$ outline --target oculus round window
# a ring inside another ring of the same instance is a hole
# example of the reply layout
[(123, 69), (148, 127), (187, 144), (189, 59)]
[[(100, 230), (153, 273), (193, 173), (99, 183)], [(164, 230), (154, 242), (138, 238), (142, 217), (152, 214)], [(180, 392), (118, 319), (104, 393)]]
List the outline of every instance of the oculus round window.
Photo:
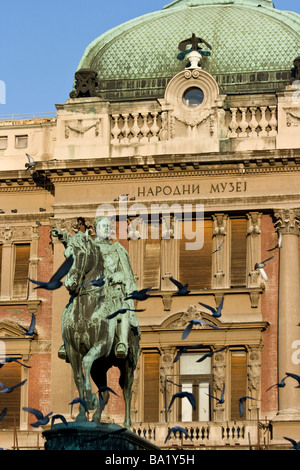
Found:
[(183, 102), (186, 106), (190, 108), (194, 108), (198, 106), (202, 103), (204, 98), (204, 94), (202, 90), (200, 88), (196, 87), (191, 87), (186, 90), (183, 95)]

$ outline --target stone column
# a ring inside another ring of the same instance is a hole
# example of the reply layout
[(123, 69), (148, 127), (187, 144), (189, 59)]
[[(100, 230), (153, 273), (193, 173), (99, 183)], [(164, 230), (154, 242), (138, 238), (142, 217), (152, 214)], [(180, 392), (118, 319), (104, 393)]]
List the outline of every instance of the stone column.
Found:
[[(279, 285), (278, 354), (278, 379), (281, 380), (287, 372), (299, 374), (299, 366), (293, 358), (295, 344), (299, 340), (300, 332), (298, 324), (300, 320), (300, 289), (299, 266), (299, 247), (298, 243), (300, 223), (300, 209), (283, 209), (274, 211), (277, 220), (276, 225), (278, 230), (282, 235), (282, 246), (280, 250)], [(294, 387), (298, 384), (295, 380), (290, 378), (286, 382), (286, 387), (278, 389), (279, 393), (279, 415), (283, 415), (296, 416), (299, 420), (300, 412), (299, 389)]]

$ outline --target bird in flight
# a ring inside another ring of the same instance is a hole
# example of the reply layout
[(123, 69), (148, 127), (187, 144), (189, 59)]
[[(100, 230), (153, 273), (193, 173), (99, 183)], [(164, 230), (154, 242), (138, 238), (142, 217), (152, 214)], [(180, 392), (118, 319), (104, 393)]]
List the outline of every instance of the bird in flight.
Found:
[(175, 358), (174, 357), (173, 363), (177, 362), (180, 358), (182, 354), (188, 351), (188, 349), (198, 349), (204, 346), (202, 345), (204, 344), (195, 344), (195, 345), (180, 347)]
[(287, 376), (285, 377), (278, 383), (274, 384), (267, 389), (266, 391), (268, 391), (274, 387), (282, 388), (286, 386), (285, 380), (288, 378)]
[(129, 193), (125, 194), (122, 194), (118, 196), (113, 200), (115, 201), (127, 201), (129, 194)]
[(3, 420), (7, 413), (7, 407), (5, 407), (0, 414), (0, 421)]
[(49, 282), (46, 282), (36, 281), (29, 278), (29, 279), (32, 283), (37, 284), (37, 288), (36, 286), (35, 289), (42, 288), (48, 290), (55, 290), (61, 287), (63, 284), (60, 280), (66, 275), (67, 275), (71, 268), (74, 260), (73, 256), (71, 254), (64, 262), (56, 272), (51, 278)]
[(5, 363), (9, 363), (14, 362), (18, 363), (23, 366), (27, 368), (31, 368), (31, 366), (26, 365), (19, 361), (19, 360), (12, 357), (3, 357), (5, 358), (0, 358), (0, 368), (2, 368), (3, 367)]
[(219, 404), (223, 404), (225, 401), (225, 385), (224, 383), (222, 391), (221, 396), (220, 398), (216, 397), (215, 396), (210, 394), (205, 394), (212, 398), (216, 399), (217, 400)]
[(54, 412), (51, 412), (46, 415), (44, 415), (41, 411), (34, 408), (26, 407), (22, 407), (23, 410), (32, 414), (37, 418), (37, 421), (31, 424), (32, 427), (40, 427), (40, 426), (48, 424), (50, 417), (53, 413)]
[(225, 239), (223, 239), (223, 241), (221, 243), (212, 253), (213, 254), (221, 250), (222, 247), (225, 241)]
[(193, 439), (189, 436), (189, 435), (186, 429), (183, 428), (179, 426), (175, 426), (170, 429), (169, 430), (165, 440), (164, 443), (166, 443), (170, 437), (171, 434), (174, 433), (175, 436), (176, 432), (182, 432), (185, 436), (191, 440)]
[(128, 311), (141, 312), (145, 311), (145, 309), (135, 309), (125, 308), (121, 308), (119, 309), (105, 318), (110, 319), (111, 319), (115, 317), (120, 314), (124, 314)]
[(102, 386), (98, 388), (99, 396), (99, 402), (102, 409), (103, 410), (105, 406), (105, 404), (103, 399), (102, 392), (107, 392), (105, 391), (112, 393), (117, 396), (119, 396), (113, 389), (107, 386)]
[(266, 250), (268, 251), (272, 251), (278, 248), (279, 250), (282, 246), (282, 234), (280, 231), (278, 237), (278, 242), (276, 246), (273, 248)]
[(169, 411), (171, 407), (176, 398), (180, 398), (181, 399), (186, 397), (188, 399), (194, 410), (196, 409), (196, 403), (194, 395), (192, 393), (185, 391), (181, 391), (183, 392), (178, 392), (173, 395), (171, 401), (168, 408)]
[(182, 337), (182, 339), (186, 339), (190, 333), (194, 325), (203, 324), (209, 327), (216, 329), (218, 329), (219, 328), (214, 325), (210, 324), (202, 320), (198, 319), (194, 319), (187, 322), (189, 323), (183, 332)]
[(26, 152), (27, 160), (28, 158), (28, 163), (25, 163), (26, 171), (31, 170), (31, 169), (35, 170), (36, 163), (34, 159), (28, 154)]
[(212, 312), (212, 316), (216, 318), (219, 318), (221, 316), (221, 312), (223, 307), (224, 299), (224, 297), (222, 297), (222, 299), (217, 309), (214, 308), (206, 304), (199, 302), (199, 304), (208, 309)]
[(105, 275), (101, 275), (98, 279), (94, 280), (91, 280), (84, 283), (80, 285), (80, 289), (85, 286), (88, 285), (90, 285), (98, 287), (102, 287), (105, 283)]
[(292, 373), (290, 373), (286, 372), (287, 377), (290, 377), (294, 379), (298, 382), (298, 386), (294, 387), (296, 388), (300, 388), (300, 376), (296, 374)]
[(86, 401), (82, 398), (78, 397), (74, 399), (68, 404), (71, 405), (71, 414), (72, 416), (73, 405), (78, 403), (84, 407), (85, 411), (85, 412), (89, 414), (88, 405), (87, 407)]
[(190, 292), (190, 290), (188, 290), (188, 284), (183, 285), (182, 283), (177, 280), (176, 280), (172, 277), (170, 277), (170, 281), (176, 286), (178, 290), (172, 295), (185, 296), (183, 295), (188, 295)]
[(207, 357), (211, 357), (218, 352), (220, 352), (226, 349), (226, 347), (224, 347), (215, 351), (213, 351), (213, 350), (205, 354), (200, 358), (195, 362), (200, 362), (204, 361)]
[(149, 298), (151, 296), (147, 293), (151, 290), (152, 290), (152, 287), (148, 287), (150, 288), (145, 288), (140, 290), (136, 290), (130, 293), (124, 300), (134, 299), (135, 300), (143, 301)]
[(20, 328), (21, 328), (25, 331), (24, 335), (28, 336), (32, 336), (34, 333), (34, 331), (36, 323), (36, 317), (33, 313), (32, 315), (31, 322), (29, 328), (26, 328), (19, 324), (18, 324)]
[(4, 384), (0, 382), (0, 386), (4, 389), (2, 390), (0, 390), (0, 393), (10, 393), (15, 389), (19, 387), (24, 385), (27, 381), (27, 378), (19, 383), (11, 387), (8, 387), (4, 385)]
[(266, 273), (264, 269), (264, 266), (265, 268), (267, 262), (274, 258), (274, 256), (271, 257), (259, 263), (256, 263), (254, 269), (259, 271), (261, 275), (266, 282), (268, 282), (268, 278)]
[(283, 438), (287, 440), (292, 444), (294, 449), (297, 450), (299, 450), (300, 448), (300, 441), (298, 441), (298, 442), (293, 439), (286, 437)]
[(240, 417), (242, 417), (244, 413), (244, 402), (248, 399), (256, 400), (255, 399), (255, 398), (248, 396), (244, 396), (239, 399), (239, 409)]
[(59, 414), (54, 414), (56, 415), (52, 415), (51, 420), (51, 429), (53, 428), (54, 422), (56, 419), (60, 419), (67, 427), (68, 423), (66, 419), (63, 415)]

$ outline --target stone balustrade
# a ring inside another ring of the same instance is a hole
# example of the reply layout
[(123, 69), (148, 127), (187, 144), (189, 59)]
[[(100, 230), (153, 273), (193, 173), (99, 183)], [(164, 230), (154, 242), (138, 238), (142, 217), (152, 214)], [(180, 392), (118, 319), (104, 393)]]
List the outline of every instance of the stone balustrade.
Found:
[(147, 111), (143, 112), (136, 112), (117, 114), (111, 114), (111, 145), (117, 145), (121, 144), (125, 145), (140, 144), (151, 142), (158, 142), (160, 139), (160, 132), (162, 128), (162, 123), (161, 112), (155, 111), (150, 112)]
[[(208, 447), (241, 446), (249, 447), (250, 446), (257, 446), (270, 441), (263, 434), (265, 427), (261, 427), (258, 437), (257, 433), (258, 431), (257, 422), (255, 421), (244, 421), (238, 422), (234, 421), (209, 423), (205, 422), (175, 423), (148, 423), (132, 424), (131, 430), (139, 436), (144, 438), (161, 448), (196, 448)], [(165, 442), (168, 432), (173, 426), (179, 426), (186, 430), (191, 438), (186, 437), (183, 432), (177, 431), (175, 434), (172, 432), (167, 442)]]
[[(175, 122), (171, 111), (141, 111), (125, 112), (123, 111), (119, 113), (114, 113), (110, 115), (111, 134), (111, 142), (112, 146), (139, 144), (145, 144), (167, 140), (171, 137), (175, 137), (169, 128), (171, 122)], [(278, 130), (277, 105), (266, 105), (264, 106), (238, 106), (228, 108), (225, 112), (225, 126), (227, 130), (227, 139), (241, 138), (276, 137)]]
[(228, 134), (227, 137), (232, 138), (247, 138), (251, 137), (255, 138), (262, 137), (277, 137), (277, 127), (278, 123), (277, 118), (277, 106), (273, 105), (267, 106), (252, 106), (232, 107), (226, 110), (226, 126), (228, 130)]

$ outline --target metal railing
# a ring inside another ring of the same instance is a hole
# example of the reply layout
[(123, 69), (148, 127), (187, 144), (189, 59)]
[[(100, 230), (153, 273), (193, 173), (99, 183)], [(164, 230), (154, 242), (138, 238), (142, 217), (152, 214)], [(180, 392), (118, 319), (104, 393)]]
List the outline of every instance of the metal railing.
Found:
[(0, 115), (0, 121), (15, 121), (24, 120), (39, 119), (52, 118), (56, 118), (57, 116), (56, 112), (51, 112), (32, 113), (24, 114), (12, 114)]

